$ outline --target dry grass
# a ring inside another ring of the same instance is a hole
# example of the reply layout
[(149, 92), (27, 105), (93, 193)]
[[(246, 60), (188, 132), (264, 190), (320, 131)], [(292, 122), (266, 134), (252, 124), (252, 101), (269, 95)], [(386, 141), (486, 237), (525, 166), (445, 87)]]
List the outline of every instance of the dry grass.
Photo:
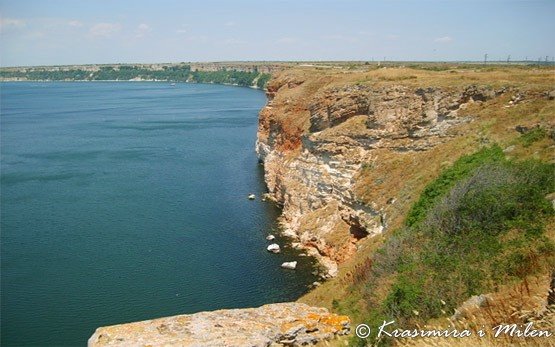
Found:
[[(408, 86), (429, 87), (440, 87), (445, 88), (466, 86), (472, 84), (485, 85), (493, 87), (503, 87), (507, 86), (519, 88), (521, 90), (552, 90), (555, 79), (555, 68), (520, 68), (502, 67), (486, 69), (455, 69), (447, 71), (430, 71), (414, 69), (406, 67), (391, 67), (364, 71), (324, 70), (319, 70), (312, 68), (300, 68), (282, 71), (284, 75), (293, 76), (297, 79), (313, 81), (315, 76), (318, 84), (336, 85), (360, 83), (379, 86), (400, 84)], [(318, 87), (311, 83), (312, 92)]]
[[(472, 336), (460, 339), (450, 338), (422, 338), (411, 340), (398, 341), (397, 345), (402, 346), (523, 346), (555, 346), (555, 338), (539, 338), (510, 336), (509, 334), (501, 334), (497, 337), (494, 336), (494, 328), (501, 324), (516, 324), (520, 327), (530, 322), (535, 329), (548, 331), (555, 334), (555, 306), (547, 307), (546, 304), (551, 276), (541, 276), (539, 277), (530, 277), (515, 285), (501, 287), (499, 291), (488, 296), (486, 303), (480, 307), (476, 306), (471, 306), (461, 310), (461, 319), (455, 322), (445, 319), (444, 321), (436, 320), (429, 323), (426, 329), (443, 329), (453, 326), (459, 330), (467, 329), (473, 332)], [(479, 337), (477, 333), (479, 329), (487, 334), (483, 337)]]

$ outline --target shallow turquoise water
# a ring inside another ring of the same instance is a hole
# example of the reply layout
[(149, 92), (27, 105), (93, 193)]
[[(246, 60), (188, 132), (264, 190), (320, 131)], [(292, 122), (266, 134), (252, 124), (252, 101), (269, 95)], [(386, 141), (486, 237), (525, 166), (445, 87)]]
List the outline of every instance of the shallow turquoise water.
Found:
[[(37, 345), (45, 346), (84, 345), (96, 327), (163, 316), (222, 308), (246, 307), (296, 299), (313, 280), (311, 260), (288, 249), (280, 255), (267, 254), (265, 237), (274, 227), (279, 210), (270, 204), (246, 200), (251, 191), (259, 196), (264, 192), (263, 175), (254, 152), (258, 111), (266, 101), (262, 92), (245, 88), (211, 85), (179, 84), (173, 87), (165, 83), (26, 83), (1, 83), (1, 324), (2, 346)], [(278, 268), (282, 261), (300, 261), (298, 271), (288, 271)]]

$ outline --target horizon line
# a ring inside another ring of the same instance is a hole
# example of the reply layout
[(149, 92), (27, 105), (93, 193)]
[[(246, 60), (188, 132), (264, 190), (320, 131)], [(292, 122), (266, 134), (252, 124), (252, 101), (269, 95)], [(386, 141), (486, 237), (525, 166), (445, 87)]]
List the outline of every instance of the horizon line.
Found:
[(500, 60), (489, 60), (486, 62), (483, 60), (397, 60), (393, 59), (375, 60), (231, 60), (209, 61), (191, 61), (169, 62), (127, 62), (105, 63), (85, 63), (63, 64), (26, 65), (2, 66), (0, 62), (0, 69), (9, 68), (22, 68), (45, 67), (89, 66), (114, 65), (167, 65), (190, 64), (222, 64), (245, 63), (257, 64), (266, 63), (288, 64), (301, 63), (361, 63), (365, 64), (394, 63), (457, 63), (484, 64), (482, 65), (494, 64), (498, 64), (512, 65), (526, 63), (549, 65), (555, 65), (555, 57), (552, 57), (552, 60), (514, 60), (510, 61)]

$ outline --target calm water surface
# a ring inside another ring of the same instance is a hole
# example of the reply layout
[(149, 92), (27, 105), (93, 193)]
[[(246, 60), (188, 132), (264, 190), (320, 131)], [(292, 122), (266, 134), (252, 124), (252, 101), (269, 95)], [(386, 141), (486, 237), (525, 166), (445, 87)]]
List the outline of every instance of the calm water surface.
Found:
[[(274, 227), (279, 211), (273, 205), (245, 199), (251, 191), (259, 196), (264, 190), (263, 175), (254, 153), (258, 111), (265, 102), (264, 93), (252, 89), (211, 85), (179, 84), (173, 87), (165, 83), (26, 83), (1, 83), (1, 217), (1, 346), (38, 345), (42, 346), (83, 345), (98, 326), (213, 309), (257, 306), (265, 303), (292, 300), (302, 294), (313, 280), (311, 260), (287, 249), (280, 255), (267, 254), (265, 237)], [(299, 260), (298, 271), (288, 271), (278, 268), (282, 261)]]

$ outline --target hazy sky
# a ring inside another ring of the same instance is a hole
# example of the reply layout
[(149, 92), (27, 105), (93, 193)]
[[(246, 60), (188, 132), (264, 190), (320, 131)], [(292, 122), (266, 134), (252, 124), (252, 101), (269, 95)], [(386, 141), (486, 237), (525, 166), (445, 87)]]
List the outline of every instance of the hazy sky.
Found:
[(389, 60), (482, 60), (484, 53), (488, 53), (491, 60), (502, 59), (537, 59), (555, 55), (555, 0), (390, 0), (284, 1), (242, 0), (230, 1), (202, 0), (198, 1), (146, 0), (0, 0), (0, 62), (1, 66), (134, 62), (155, 62), (253, 60), (379, 60), (385, 57)]

